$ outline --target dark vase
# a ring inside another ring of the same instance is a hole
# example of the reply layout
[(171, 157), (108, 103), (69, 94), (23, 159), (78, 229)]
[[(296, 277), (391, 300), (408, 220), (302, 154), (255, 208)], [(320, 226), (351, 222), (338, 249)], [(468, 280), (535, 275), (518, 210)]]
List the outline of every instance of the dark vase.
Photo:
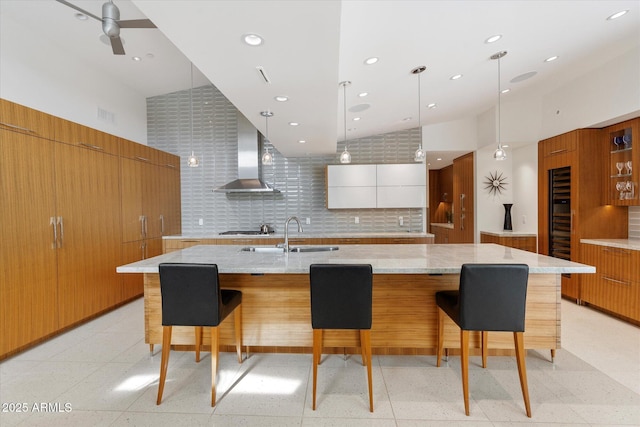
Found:
[(505, 211), (504, 221), (503, 230), (506, 231), (512, 231), (512, 229), (511, 206), (512, 208), (513, 204), (503, 204)]

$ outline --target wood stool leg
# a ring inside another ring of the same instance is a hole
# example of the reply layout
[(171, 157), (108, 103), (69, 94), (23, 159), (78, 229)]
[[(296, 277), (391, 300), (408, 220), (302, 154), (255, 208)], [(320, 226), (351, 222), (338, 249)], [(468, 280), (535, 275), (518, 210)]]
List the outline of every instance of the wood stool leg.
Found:
[(158, 390), (157, 401), (157, 405), (160, 405), (162, 398), (163, 392), (166, 376), (170, 351), (172, 328), (171, 326), (163, 326), (163, 334), (162, 351), (160, 371), (160, 376)]
[(154, 344), (149, 344), (150, 354), (150, 356), (153, 356)]
[(482, 331), (481, 334), (481, 339), (482, 351), (481, 349), (482, 355), (482, 367), (486, 369), (487, 363), (487, 357), (488, 337), (488, 332), (486, 331)]
[(438, 315), (437, 338), (437, 367), (440, 367), (441, 363), (442, 353), (444, 338), (444, 323), (445, 317), (444, 319), (445, 314), (443, 310), (438, 307)]
[(219, 327), (211, 327), (210, 331), (211, 337), (211, 406), (214, 407), (216, 402), (216, 378), (218, 366), (219, 344)]
[(323, 333), (323, 329), (313, 329), (313, 376), (312, 409), (315, 411), (316, 407), (317, 373), (318, 365), (321, 357), (322, 347)]
[(468, 347), (469, 343), (469, 331), (461, 330), (460, 335), (461, 342), (460, 346), (461, 354), (461, 367), (463, 390), (463, 394), (465, 409), (465, 414), (469, 417), (469, 395), (468, 372), (468, 365), (469, 351)]
[(371, 335), (371, 330), (360, 330), (361, 345), (363, 349), (363, 358), (366, 358), (366, 362), (368, 382), (369, 401), (370, 407), (370, 412), (374, 412), (373, 399), (372, 376)]
[(556, 351), (555, 349), (551, 349), (550, 351), (551, 355), (551, 361), (553, 364), (555, 357)]
[(238, 362), (242, 364), (242, 305), (240, 304), (235, 308), (234, 313), (235, 341), (236, 339), (236, 349), (238, 357)]
[(531, 413), (529, 396), (528, 389), (526, 369), (525, 354), (524, 346), (523, 333), (521, 332), (514, 332), (514, 341), (519, 375), (522, 392), (527, 416), (531, 418)]
[(202, 337), (203, 327), (199, 326), (195, 326), (195, 359), (196, 363), (199, 363), (200, 359), (200, 353), (202, 342)]

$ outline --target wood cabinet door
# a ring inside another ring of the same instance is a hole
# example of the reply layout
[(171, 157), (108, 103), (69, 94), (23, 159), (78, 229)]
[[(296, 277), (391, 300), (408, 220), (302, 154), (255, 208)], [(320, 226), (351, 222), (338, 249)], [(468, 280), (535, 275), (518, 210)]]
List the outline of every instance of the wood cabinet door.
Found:
[(143, 168), (146, 163), (127, 158), (120, 158), (121, 190), (121, 207), (122, 229), (122, 242), (132, 242), (144, 239), (144, 223), (142, 202), (143, 198)]
[(58, 330), (57, 307), (56, 252), (54, 241), (54, 226), (51, 221), (55, 218), (53, 142), (25, 134), (0, 130), (0, 328), (0, 356)]
[(160, 229), (161, 236), (170, 235), (177, 235), (181, 233), (181, 208), (180, 199), (181, 195), (180, 180), (180, 170), (170, 167), (158, 167), (158, 177), (159, 187), (157, 190), (157, 196), (159, 199)]
[(24, 133), (33, 136), (49, 139), (53, 139), (54, 135), (53, 116), (0, 98), (0, 129)]
[(120, 215), (119, 162), (118, 157), (97, 151), (61, 143), (55, 145), (56, 191), (56, 203), (61, 235), (58, 257), (59, 317), (61, 327), (67, 326), (117, 304), (120, 300), (120, 280), (115, 270), (121, 258), (120, 238), (121, 230)]
[(454, 228), (449, 232), (450, 239), (450, 243), (474, 243), (475, 239), (474, 228), (474, 153), (470, 153), (454, 160), (453, 165), (453, 220)]

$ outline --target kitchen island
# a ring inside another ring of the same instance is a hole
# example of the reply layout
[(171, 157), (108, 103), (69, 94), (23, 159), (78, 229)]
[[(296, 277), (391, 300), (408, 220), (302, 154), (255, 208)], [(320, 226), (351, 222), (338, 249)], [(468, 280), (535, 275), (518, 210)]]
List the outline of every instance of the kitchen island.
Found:
[[(161, 310), (158, 265), (163, 262), (215, 263), (219, 268), (221, 287), (243, 291), (243, 343), (254, 351), (277, 352), (310, 352), (312, 344), (309, 292), (309, 266), (314, 263), (358, 263), (371, 264), (373, 268), (373, 304), (372, 347), (375, 354), (434, 354), (436, 345), (436, 326), (437, 312), (434, 293), (441, 290), (457, 289), (461, 266), (465, 263), (526, 263), (530, 269), (526, 317), (525, 348), (552, 349), (560, 348), (560, 274), (595, 273), (594, 267), (493, 244), (415, 244), (393, 245), (342, 245), (337, 251), (290, 253), (263, 253), (242, 251), (242, 245), (199, 245), (119, 267), (118, 273), (144, 273), (145, 325), (146, 342), (153, 346), (162, 342)], [(356, 331), (326, 331), (325, 346), (339, 352), (357, 352), (358, 336)], [(494, 355), (513, 348), (512, 333), (490, 333), (489, 348)], [(177, 349), (191, 349), (194, 342), (193, 327), (174, 327), (173, 342)], [(454, 324), (450, 322), (445, 329), (445, 348), (459, 348), (459, 333)], [(229, 318), (222, 327), (221, 342), (231, 349), (233, 341), (233, 321)], [(472, 334), (471, 347), (479, 348), (479, 334)], [(205, 334), (204, 343), (210, 342)]]

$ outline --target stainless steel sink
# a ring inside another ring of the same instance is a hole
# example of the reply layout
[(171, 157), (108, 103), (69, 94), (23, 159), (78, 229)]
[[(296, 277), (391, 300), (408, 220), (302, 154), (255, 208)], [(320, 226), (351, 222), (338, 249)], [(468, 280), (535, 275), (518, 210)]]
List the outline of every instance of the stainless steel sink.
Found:
[(320, 246), (316, 247), (290, 247), (290, 252), (314, 252), (335, 251), (339, 249), (339, 247), (337, 246)]
[(243, 251), (248, 252), (265, 253), (284, 253), (284, 248), (280, 247), (245, 247), (240, 250)]
[[(291, 252), (314, 252), (335, 251), (340, 248), (337, 246), (306, 246), (302, 247), (290, 247), (289, 250)], [(284, 248), (280, 247), (245, 247), (240, 250), (244, 252), (269, 253), (284, 253)]]

